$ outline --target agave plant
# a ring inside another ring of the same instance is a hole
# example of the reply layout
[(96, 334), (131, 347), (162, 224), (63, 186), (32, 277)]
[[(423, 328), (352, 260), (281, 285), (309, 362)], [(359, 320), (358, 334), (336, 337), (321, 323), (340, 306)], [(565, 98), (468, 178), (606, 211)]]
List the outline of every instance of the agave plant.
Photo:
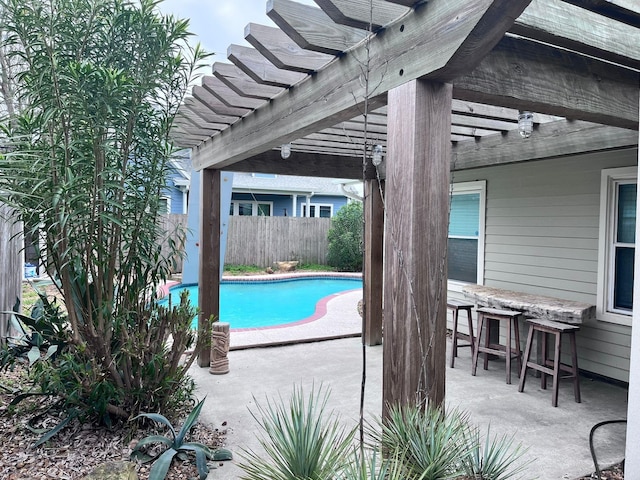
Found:
[[(205, 398), (196, 405), (178, 433), (167, 419), (163, 415), (152, 413), (145, 413), (138, 415), (135, 419), (144, 417), (166, 426), (171, 434), (171, 438), (158, 435), (151, 435), (140, 440), (133, 449), (131, 455), (131, 459), (137, 459), (145, 463), (154, 462), (149, 475), (149, 480), (163, 480), (166, 475), (175, 456), (186, 458), (188, 453), (195, 454), (196, 464), (200, 480), (204, 480), (210, 471), (206, 460), (220, 461), (231, 460), (232, 456), (231, 452), (225, 449), (218, 449), (214, 451), (204, 444), (195, 442), (187, 442), (186, 437), (188, 433), (195, 424), (203, 406)], [(165, 450), (154, 456), (150, 456), (143, 452), (145, 446), (158, 443), (168, 446)]]
[(491, 436), (489, 428), (483, 444), (478, 428), (469, 429), (467, 440), (468, 449), (466, 454), (461, 459), (459, 466), (462, 477), (477, 480), (505, 480), (513, 478), (524, 470), (532, 461), (519, 462), (524, 452), (522, 444), (515, 444), (513, 435)]
[(266, 454), (266, 458), (251, 450), (246, 450), (243, 455), (247, 461), (239, 465), (245, 471), (244, 480), (278, 480), (323, 479), (336, 478), (339, 471), (343, 469), (349, 455), (356, 429), (348, 431), (341, 424), (337, 417), (326, 416), (326, 407), (329, 396), (329, 392), (321, 387), (316, 391), (315, 386), (306, 399), (302, 387), (295, 387), (287, 406), (281, 399), (279, 403), (268, 401), (264, 407), (257, 402), (257, 413), (251, 412), (264, 434), (260, 442)]

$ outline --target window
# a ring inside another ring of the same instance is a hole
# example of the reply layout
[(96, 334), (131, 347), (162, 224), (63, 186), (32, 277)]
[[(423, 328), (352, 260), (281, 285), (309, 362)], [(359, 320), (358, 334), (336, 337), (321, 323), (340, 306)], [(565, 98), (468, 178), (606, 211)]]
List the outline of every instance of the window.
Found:
[(167, 214), (171, 213), (171, 198), (167, 196), (160, 197), (157, 211), (161, 214)]
[[(333, 205), (329, 204), (310, 204), (309, 213), (310, 211), (309, 217), (331, 218), (333, 215)], [(308, 216), (306, 214), (307, 205), (303, 203), (302, 208), (302, 216), (304, 217)]]
[(448, 269), (449, 289), (460, 290), (465, 283), (483, 283), (484, 261), (484, 230), (486, 182), (484, 181), (453, 184), (451, 191), (448, 242)]
[(599, 237), (597, 315), (599, 319), (624, 324), (631, 325), (633, 298), (637, 189), (637, 169), (634, 167), (603, 170), (601, 178), (600, 217), (600, 233)]
[(230, 215), (239, 216), (272, 216), (272, 202), (243, 201), (232, 201), (230, 205)]

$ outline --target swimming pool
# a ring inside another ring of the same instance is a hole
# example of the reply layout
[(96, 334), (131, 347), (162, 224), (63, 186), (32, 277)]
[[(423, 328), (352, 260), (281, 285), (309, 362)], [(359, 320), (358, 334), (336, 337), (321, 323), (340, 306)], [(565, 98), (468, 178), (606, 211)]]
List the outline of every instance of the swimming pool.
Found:
[[(295, 279), (260, 281), (223, 281), (220, 286), (220, 321), (230, 323), (230, 328), (235, 329), (268, 327), (301, 321), (313, 316), (319, 303), (323, 298), (338, 293), (362, 288), (362, 278), (338, 277), (313, 277)], [(179, 285), (169, 289), (174, 301), (177, 301), (180, 290), (188, 289), (191, 303), (198, 305), (198, 285)], [(159, 303), (166, 304), (169, 299), (165, 297)], [(194, 318), (194, 329), (198, 323)]]

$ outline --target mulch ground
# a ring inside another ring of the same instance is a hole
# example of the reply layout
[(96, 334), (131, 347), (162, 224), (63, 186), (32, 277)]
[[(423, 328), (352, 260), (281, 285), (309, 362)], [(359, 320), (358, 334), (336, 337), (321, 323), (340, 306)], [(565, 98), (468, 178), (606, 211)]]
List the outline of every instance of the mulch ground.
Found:
[[(618, 464), (611, 467), (601, 470), (601, 475), (599, 480), (624, 480), (624, 474), (622, 464)], [(594, 471), (593, 475), (581, 477), (577, 480), (596, 480), (599, 478)]]
[[(36, 448), (31, 447), (40, 437), (42, 433), (35, 433), (27, 428), (27, 422), (48, 405), (41, 400), (25, 400), (16, 407), (10, 407), (9, 402), (15, 396), (7, 391), (19, 388), (25, 375), (21, 367), (14, 372), (0, 372), (0, 457), (0, 480), (48, 480), (53, 479), (66, 480), (81, 479), (99, 465), (111, 461), (128, 460), (132, 449), (140, 439), (150, 434), (168, 435), (165, 430), (156, 430), (151, 427), (133, 431), (130, 424), (124, 423), (112, 429), (76, 422), (71, 423), (50, 441)], [(222, 425), (218, 428), (199, 423), (193, 429), (188, 440), (203, 443), (215, 449), (224, 446), (226, 427)], [(178, 480), (197, 478), (197, 472), (194, 461), (184, 462), (174, 460), (167, 479)], [(52, 413), (45, 413), (38, 426), (45, 428), (53, 428), (61, 419)], [(147, 480), (149, 476), (149, 465), (135, 464), (139, 479)], [(210, 463), (211, 467), (225, 468), (222, 464), (214, 465)], [(179, 426), (183, 423), (181, 419), (175, 423)]]

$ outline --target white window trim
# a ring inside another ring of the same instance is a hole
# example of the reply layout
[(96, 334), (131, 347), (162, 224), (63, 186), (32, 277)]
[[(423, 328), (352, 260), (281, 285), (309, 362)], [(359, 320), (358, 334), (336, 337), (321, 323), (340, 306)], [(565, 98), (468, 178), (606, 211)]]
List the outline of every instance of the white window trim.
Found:
[[(486, 180), (457, 183), (452, 184), (450, 190), (451, 195), (461, 194), (480, 193), (479, 210), (478, 250), (477, 267), (477, 278), (476, 282), (479, 286), (484, 284), (485, 229), (486, 207)], [(469, 283), (456, 280), (448, 280), (448, 290), (455, 292), (462, 292), (462, 289)], [(476, 238), (474, 237), (452, 236), (452, 238)]]
[(231, 204), (233, 207), (233, 211), (232, 216), (239, 216), (239, 203), (248, 204), (252, 204), (252, 216), (258, 216), (258, 205), (262, 205), (266, 204), (269, 205), (270, 211), (270, 215), (268, 216), (273, 216), (273, 202), (269, 201), (263, 201), (241, 200), (232, 200)]
[(161, 195), (160, 198), (160, 200), (162, 200), (166, 201), (166, 212), (162, 212), (165, 214), (171, 214), (172, 212), (171, 207), (172, 209), (171, 200), (172, 200), (170, 196), (168, 195)]
[[(309, 203), (309, 209), (314, 206), (314, 218), (320, 218), (320, 207), (330, 207), (330, 217), (333, 217), (334, 213), (334, 205), (329, 203)], [(303, 203), (301, 211), (303, 217), (307, 217), (306, 213), (307, 203)]]
[(612, 251), (611, 246), (615, 227), (616, 217), (614, 197), (616, 189), (614, 188), (619, 182), (632, 181), (637, 182), (638, 167), (621, 167), (623, 168), (603, 169), (601, 173), (599, 229), (598, 258), (596, 317), (599, 320), (622, 325), (631, 326), (632, 320), (632, 313), (625, 314), (608, 311), (608, 306), (612, 293), (613, 286), (611, 281), (613, 264), (611, 260)]

